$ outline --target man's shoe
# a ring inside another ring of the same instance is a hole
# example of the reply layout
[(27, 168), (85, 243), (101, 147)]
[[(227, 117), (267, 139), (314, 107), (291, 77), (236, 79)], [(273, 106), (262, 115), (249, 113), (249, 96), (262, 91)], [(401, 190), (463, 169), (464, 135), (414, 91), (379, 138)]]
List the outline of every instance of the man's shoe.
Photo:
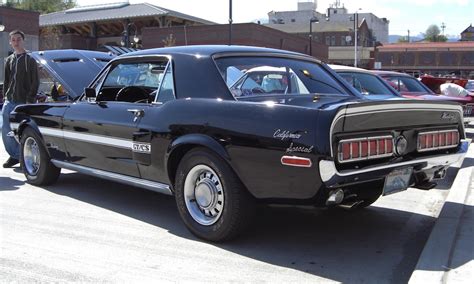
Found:
[(13, 158), (9, 158), (3, 165), (3, 168), (11, 168), (20, 162), (19, 161), (19, 160)]

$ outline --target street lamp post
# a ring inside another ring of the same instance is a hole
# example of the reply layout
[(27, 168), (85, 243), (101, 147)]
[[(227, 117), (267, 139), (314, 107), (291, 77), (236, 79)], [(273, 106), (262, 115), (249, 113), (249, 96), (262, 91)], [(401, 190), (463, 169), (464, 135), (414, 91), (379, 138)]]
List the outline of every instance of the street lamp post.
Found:
[(316, 18), (314, 17), (310, 19), (310, 23), (309, 36), (309, 55), (312, 56), (312, 25), (313, 23), (317, 23), (320, 21)]
[(137, 29), (136, 25), (132, 22), (128, 23), (127, 23), (122, 34), (123, 34), (122, 45), (123, 46), (128, 48), (130, 45), (130, 27), (134, 26), (134, 35), (133, 40), (135, 44), (136, 45), (139, 41), (139, 39), (137, 35)]
[(354, 67), (357, 67), (357, 53), (358, 45), (357, 47), (358, 35), (358, 11), (362, 9), (360, 7), (359, 10), (358, 8), (354, 14), (354, 28), (355, 32), (354, 45)]
[(232, 21), (233, 23), (232, 14), (232, 0), (229, 0), (229, 45), (233, 44), (232, 43)]

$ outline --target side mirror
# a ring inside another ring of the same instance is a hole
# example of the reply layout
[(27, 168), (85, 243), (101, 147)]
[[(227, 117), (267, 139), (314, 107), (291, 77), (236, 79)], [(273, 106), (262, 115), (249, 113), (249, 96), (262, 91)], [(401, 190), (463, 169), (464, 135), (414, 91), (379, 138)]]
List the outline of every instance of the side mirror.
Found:
[(85, 95), (87, 99), (94, 98), (96, 98), (96, 93), (94, 88), (85, 88)]

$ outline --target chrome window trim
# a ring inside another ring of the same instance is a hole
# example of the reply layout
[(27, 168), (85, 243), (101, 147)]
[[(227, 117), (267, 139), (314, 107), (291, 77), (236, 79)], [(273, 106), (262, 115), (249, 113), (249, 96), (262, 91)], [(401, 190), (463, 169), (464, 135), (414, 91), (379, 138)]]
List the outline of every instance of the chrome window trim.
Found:
[(173, 194), (169, 185), (162, 183), (138, 178), (115, 173), (106, 171), (83, 166), (53, 159), (51, 161), (55, 166), (79, 172), (85, 174), (121, 183), (130, 185), (135, 186), (149, 190), (168, 195), (173, 195)]
[[(210, 56), (216, 69), (219, 73), (229, 93), (235, 100), (239, 100), (234, 95), (227, 84), (226, 79), (222, 76), (222, 72), (217, 64), (217, 60), (221, 58), (234, 57), (274, 57), (286, 59), (291, 59), (309, 62), (318, 64), (321, 69), (327, 72), (329, 76), (337, 82), (340, 83), (338, 87), (345, 92), (334, 96), (354, 96), (353, 92), (349, 89), (337, 78), (326, 69), (333, 70), (326, 66), (324, 62), (317, 59), (317, 58), (306, 55), (296, 54), (289, 54), (274, 52), (217, 52)], [(241, 76), (238, 80), (242, 78)]]
[[(168, 54), (158, 54), (154, 55), (146, 55), (126, 56), (122, 56), (119, 58), (115, 58), (110, 61), (109, 62), (93, 80), (89, 86), (96, 84), (97, 80), (101, 80), (100, 84), (96, 88), (96, 96), (102, 88), (105, 81), (105, 78), (109, 75), (110, 71), (118, 65), (132, 61), (135, 59), (151, 59), (166, 58), (168, 61), (167, 67), (172, 60), (172, 56)], [(79, 101), (86, 101), (84, 95)], [(151, 103), (154, 104), (156, 100), (155, 97), (155, 101)], [(110, 102), (116, 102), (114, 101), (107, 101)], [(147, 61), (143, 61), (142, 63)], [(161, 87), (161, 81), (160, 84)]]
[(172, 88), (174, 100), (176, 100), (175, 83), (175, 76), (174, 72), (172, 59), (171, 56), (169, 56), (168, 61), (168, 63), (164, 71), (162, 80), (156, 92), (155, 100), (151, 103), (160, 105), (164, 103), (158, 101), (160, 92), (166, 75), (168, 71), (168, 69), (170, 69), (170, 73), (172, 77), (172, 81), (173, 89)]

